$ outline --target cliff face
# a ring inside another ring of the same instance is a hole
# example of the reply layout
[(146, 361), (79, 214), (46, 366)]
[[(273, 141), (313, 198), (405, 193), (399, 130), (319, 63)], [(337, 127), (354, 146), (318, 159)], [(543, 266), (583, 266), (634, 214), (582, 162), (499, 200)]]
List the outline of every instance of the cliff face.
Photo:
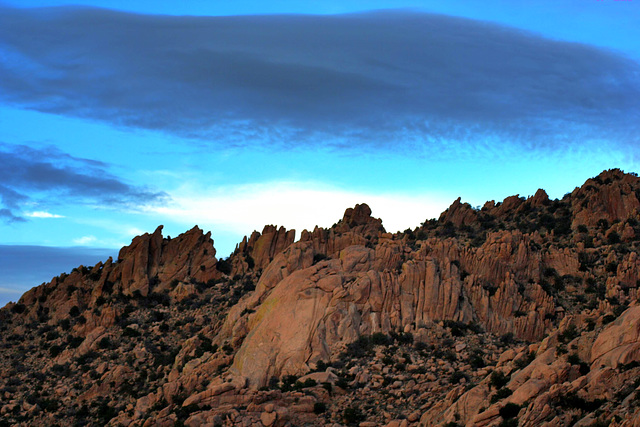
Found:
[[(79, 266), (70, 273), (56, 277), (49, 283), (33, 288), (22, 296), (19, 303), (25, 307), (24, 316), (26, 320), (36, 320), (44, 314), (53, 322), (67, 318), (72, 307), (76, 307), (81, 311), (94, 308), (99, 297), (106, 298), (116, 295), (148, 297), (151, 292), (162, 294), (181, 281), (189, 282), (193, 281), (206, 282), (222, 275), (215, 267), (217, 262), (210, 232), (204, 234), (197, 226), (175, 239), (163, 239), (161, 226), (152, 234), (146, 234), (134, 238), (130, 246), (122, 248), (115, 263), (111, 258), (104, 263), (99, 263), (92, 267)], [(113, 325), (114, 315), (96, 319), (92, 314), (87, 330), (96, 325), (108, 327)]]
[[(528, 198), (516, 196), (475, 209), (457, 199), (439, 218), (402, 233), (388, 234), (365, 203), (349, 208), (334, 227), (303, 232), (296, 242), (294, 230), (270, 226), (245, 238), (227, 260), (217, 260), (210, 235), (195, 228), (173, 239), (163, 238), (160, 230), (137, 237), (113, 259), (92, 267), (80, 267), (26, 293), (17, 304), (2, 309), (3, 373), (0, 377), (13, 401), (0, 409), (10, 423), (51, 423), (63, 410), (75, 414), (67, 421), (132, 425), (215, 424), (278, 425), (372, 422), (393, 424), (395, 418), (422, 425), (459, 424), (494, 425), (519, 419), (520, 425), (585, 425), (619, 416), (622, 425), (633, 425), (640, 415), (634, 375), (640, 374), (640, 317), (637, 304), (640, 284), (640, 180), (634, 175), (610, 169), (559, 200), (551, 200), (543, 190)], [(105, 397), (97, 407), (85, 404), (101, 396)], [(394, 403), (379, 411), (380, 403), (391, 399)], [(63, 396), (58, 404), (51, 403), (52, 396)]]

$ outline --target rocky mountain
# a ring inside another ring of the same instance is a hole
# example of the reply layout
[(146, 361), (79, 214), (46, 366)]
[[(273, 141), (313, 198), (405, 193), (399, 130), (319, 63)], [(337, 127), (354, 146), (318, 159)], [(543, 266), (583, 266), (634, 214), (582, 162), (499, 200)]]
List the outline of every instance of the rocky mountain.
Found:
[(161, 236), (162, 229), (137, 237), (114, 259), (91, 267), (81, 266), (25, 293), (18, 302), (0, 309), (0, 425), (30, 425), (195, 426), (204, 425), (517, 426), (640, 426), (640, 178), (615, 169), (603, 172), (559, 200), (551, 200), (543, 190), (528, 198), (514, 196), (476, 209), (458, 199), (438, 218), (399, 233), (388, 233), (364, 203), (349, 209), (333, 227), (303, 231), (296, 242), (295, 231), (269, 226), (244, 238), (230, 257), (217, 260), (211, 235), (195, 228), (173, 239)]

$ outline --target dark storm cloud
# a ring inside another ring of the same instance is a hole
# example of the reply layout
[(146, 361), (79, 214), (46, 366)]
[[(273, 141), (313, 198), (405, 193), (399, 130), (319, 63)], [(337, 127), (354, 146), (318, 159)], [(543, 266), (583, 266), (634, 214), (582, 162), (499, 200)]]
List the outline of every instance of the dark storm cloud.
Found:
[(0, 215), (0, 219), (6, 222), (24, 221), (19, 212), (21, 206), (28, 202), (37, 202), (40, 198), (49, 205), (63, 204), (64, 202), (102, 204), (113, 206), (124, 206), (134, 203), (152, 203), (160, 201), (167, 196), (163, 193), (155, 193), (142, 188), (129, 185), (106, 171), (107, 165), (98, 161), (73, 157), (55, 148), (38, 149), (21, 145), (0, 144)]
[(53, 9), (31, 10), (3, 9), (0, 14), (0, 86), (4, 102), (44, 111), (103, 120), (120, 125), (148, 128), (227, 143), (264, 139), (287, 144), (312, 144), (331, 139), (338, 147), (350, 140), (381, 147), (414, 141), (438, 149), (447, 140), (471, 142), (493, 137), (509, 140), (531, 149), (573, 143), (582, 137), (614, 139), (628, 144), (636, 143), (640, 108), (640, 66), (628, 58), (585, 45), (549, 40), (536, 35), (483, 22), (413, 12), (381, 12), (332, 16), (297, 16), (189, 17), (147, 16), (92, 9)]

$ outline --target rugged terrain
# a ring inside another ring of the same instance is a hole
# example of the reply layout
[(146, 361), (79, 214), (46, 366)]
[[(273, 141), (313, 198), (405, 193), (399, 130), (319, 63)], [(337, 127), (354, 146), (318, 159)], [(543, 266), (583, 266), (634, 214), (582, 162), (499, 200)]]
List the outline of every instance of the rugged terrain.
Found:
[(195, 228), (175, 238), (162, 238), (162, 229), (137, 237), (114, 259), (91, 267), (81, 266), (25, 293), (17, 304), (9, 304), (0, 311), (0, 425), (147, 425), (362, 425), (640, 426), (640, 178), (613, 168), (588, 181), (559, 200), (550, 200), (543, 190), (528, 198), (514, 196), (476, 208), (457, 200), (436, 220), (430, 220), (415, 229), (391, 235), (364, 204), (346, 210), (343, 219), (330, 228), (302, 232), (298, 241), (293, 230), (268, 226), (244, 239), (229, 258), (217, 259), (210, 234)]

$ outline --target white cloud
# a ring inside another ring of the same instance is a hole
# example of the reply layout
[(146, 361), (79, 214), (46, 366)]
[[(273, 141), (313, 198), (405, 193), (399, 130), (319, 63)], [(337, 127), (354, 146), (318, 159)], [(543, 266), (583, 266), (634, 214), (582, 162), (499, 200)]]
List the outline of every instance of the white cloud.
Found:
[(25, 214), (25, 216), (33, 218), (64, 218), (64, 216), (43, 211), (33, 211), (35, 212), (30, 212)]
[(289, 229), (294, 228), (300, 233), (303, 229), (312, 230), (315, 225), (329, 227), (342, 218), (345, 209), (360, 203), (367, 203), (371, 208), (374, 216), (382, 219), (386, 230), (393, 232), (418, 226), (428, 218), (436, 217), (451, 204), (452, 199), (433, 194), (423, 194), (411, 196), (393, 193), (381, 193), (350, 191), (315, 182), (273, 182), (267, 183), (220, 187), (214, 190), (185, 187), (170, 193), (172, 203), (163, 207), (147, 206), (148, 212), (161, 215), (173, 221), (190, 225), (197, 224), (206, 229), (214, 225), (239, 234), (248, 234), (253, 230), (261, 230), (265, 224), (282, 225)]
[(10, 287), (0, 286), (0, 294), (6, 293), (11, 294), (16, 294), (20, 295), (29, 289), (23, 286), (15, 285), (16, 287), (14, 288)]
[(85, 245), (96, 242), (96, 240), (97, 240), (95, 236), (90, 235), (88, 236), (84, 236), (80, 238), (73, 239), (73, 242), (78, 245)]

